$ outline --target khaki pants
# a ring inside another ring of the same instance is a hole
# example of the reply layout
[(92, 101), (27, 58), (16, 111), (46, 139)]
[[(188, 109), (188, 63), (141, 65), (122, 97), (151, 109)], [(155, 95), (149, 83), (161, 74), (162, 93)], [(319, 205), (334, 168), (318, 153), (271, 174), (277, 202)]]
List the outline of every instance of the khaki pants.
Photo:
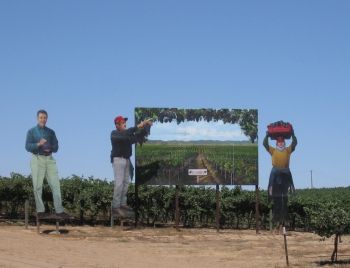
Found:
[(55, 159), (52, 156), (36, 155), (33, 154), (31, 161), (31, 170), (33, 185), (33, 189), (36, 205), (36, 212), (45, 212), (45, 207), (42, 198), (42, 191), (43, 181), (45, 176), (51, 189), (53, 195), (54, 207), (56, 213), (60, 213), (64, 211), (62, 204), (61, 196), (60, 185), (56, 163)]
[(130, 160), (128, 159), (123, 158), (119, 157), (114, 157), (112, 166), (113, 164), (114, 177), (115, 181), (113, 198), (112, 205), (113, 208), (118, 208), (123, 205), (127, 205), (127, 194), (128, 188), (130, 181)]

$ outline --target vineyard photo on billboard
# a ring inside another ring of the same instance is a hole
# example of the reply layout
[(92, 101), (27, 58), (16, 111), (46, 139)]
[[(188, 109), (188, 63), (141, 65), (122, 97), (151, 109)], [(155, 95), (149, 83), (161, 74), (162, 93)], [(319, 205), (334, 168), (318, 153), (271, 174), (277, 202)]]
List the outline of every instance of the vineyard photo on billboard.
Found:
[(258, 185), (258, 111), (254, 109), (190, 109), (168, 108), (146, 108), (136, 107), (135, 112), (135, 121), (137, 125), (144, 120), (151, 119), (153, 123), (145, 141), (136, 145), (136, 180), (138, 184), (157, 185)]

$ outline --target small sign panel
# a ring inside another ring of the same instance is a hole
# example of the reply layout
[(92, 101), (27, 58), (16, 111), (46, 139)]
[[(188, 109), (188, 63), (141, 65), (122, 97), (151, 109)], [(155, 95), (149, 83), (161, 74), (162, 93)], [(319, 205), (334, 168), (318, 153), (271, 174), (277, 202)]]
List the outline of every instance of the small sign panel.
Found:
[(188, 175), (191, 176), (206, 176), (207, 174), (207, 169), (189, 169), (188, 171)]

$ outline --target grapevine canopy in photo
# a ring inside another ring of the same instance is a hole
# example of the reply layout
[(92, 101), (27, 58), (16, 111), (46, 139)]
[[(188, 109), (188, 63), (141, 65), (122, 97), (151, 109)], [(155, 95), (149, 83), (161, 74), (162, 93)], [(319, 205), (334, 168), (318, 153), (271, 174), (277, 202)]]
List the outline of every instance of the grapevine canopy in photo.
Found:
[(135, 120), (136, 124), (148, 119), (152, 119), (153, 123), (146, 141), (136, 145), (136, 179), (138, 183), (152, 185), (258, 185), (258, 149), (257, 144), (258, 134), (258, 111), (254, 109), (189, 109), (167, 108), (135, 108)]

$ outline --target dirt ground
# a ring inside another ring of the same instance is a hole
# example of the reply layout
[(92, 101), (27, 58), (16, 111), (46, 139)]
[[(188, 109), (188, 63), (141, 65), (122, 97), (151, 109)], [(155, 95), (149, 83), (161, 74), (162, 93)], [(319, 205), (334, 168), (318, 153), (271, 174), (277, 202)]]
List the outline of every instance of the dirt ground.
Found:
[[(283, 235), (273, 235), (266, 231), (256, 235), (254, 230), (223, 230), (218, 233), (213, 229), (182, 229), (178, 231), (172, 227), (162, 228), (142, 228), (126, 230), (118, 226), (113, 228), (82, 226), (77, 227), (67, 226), (61, 227), (62, 234), (48, 234), (55, 227), (51, 225), (42, 226), (43, 234), (37, 235), (36, 230), (32, 225), (27, 231), (23, 226), (16, 226), (5, 224), (0, 224), (0, 267), (12, 268), (19, 267), (58, 268), (75, 267), (122, 268), (145, 267), (163, 267), (167, 268), (184, 267), (196, 268), (235, 267), (286, 267), (283, 239)], [(329, 261), (333, 246), (333, 239), (327, 239), (323, 241), (316, 235), (308, 233), (291, 232), (287, 238), (288, 243), (290, 267), (319, 267), (321, 261)], [(339, 247), (338, 264), (334, 265), (326, 264), (321, 267), (350, 267), (350, 236), (343, 236)]]

